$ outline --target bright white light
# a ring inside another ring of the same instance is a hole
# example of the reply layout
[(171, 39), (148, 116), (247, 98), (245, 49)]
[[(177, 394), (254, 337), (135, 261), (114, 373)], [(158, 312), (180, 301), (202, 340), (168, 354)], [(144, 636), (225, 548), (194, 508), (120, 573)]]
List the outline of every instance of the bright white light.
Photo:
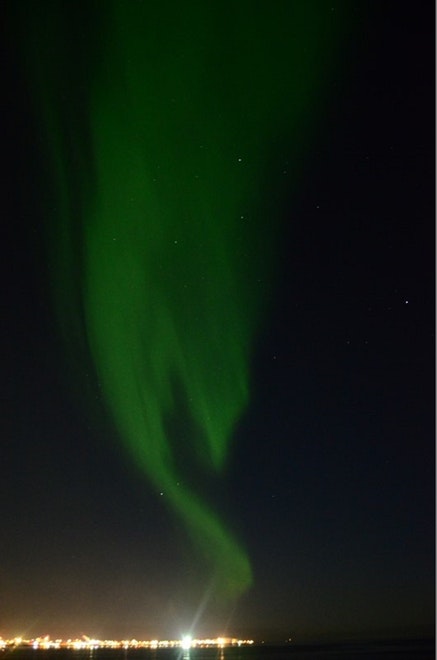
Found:
[(181, 645), (182, 649), (187, 650), (188, 650), (191, 648), (192, 644), (192, 637), (189, 635), (184, 635), (181, 641)]

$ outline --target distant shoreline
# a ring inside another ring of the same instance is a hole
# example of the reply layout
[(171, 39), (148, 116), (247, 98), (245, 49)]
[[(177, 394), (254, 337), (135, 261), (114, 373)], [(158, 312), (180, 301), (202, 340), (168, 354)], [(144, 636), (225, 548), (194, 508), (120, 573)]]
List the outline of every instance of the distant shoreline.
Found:
[(79, 648), (67, 646), (45, 648), (35, 647), (29, 643), (3, 645), (0, 649), (0, 655), (13, 653), (15, 657), (20, 656), (46, 658), (49, 656), (72, 655), (77, 658), (114, 658), (122, 654), (123, 658), (132, 657), (162, 657), (209, 658), (235, 658), (239, 657), (256, 658), (261, 657), (265, 659), (273, 656), (279, 660), (287, 655), (308, 658), (328, 656), (334, 660), (338, 657), (359, 657), (363, 659), (385, 657), (389, 658), (410, 653), (407, 659), (434, 657), (435, 645), (435, 637), (415, 638), (379, 639), (354, 641), (302, 642), (297, 643), (278, 641), (254, 641), (250, 644), (239, 644), (232, 643), (220, 645), (212, 644), (194, 645), (187, 650), (175, 641), (169, 642), (165, 645), (149, 645), (122, 647), (95, 647), (91, 646)]

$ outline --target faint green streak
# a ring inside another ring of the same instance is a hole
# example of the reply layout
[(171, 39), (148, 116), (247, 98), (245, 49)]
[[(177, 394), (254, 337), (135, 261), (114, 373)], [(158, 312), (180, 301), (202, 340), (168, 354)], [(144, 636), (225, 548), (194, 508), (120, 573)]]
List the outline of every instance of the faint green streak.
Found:
[(184, 472), (190, 471), (177, 461), (178, 444), (188, 440), (166, 430), (168, 418), (176, 411), (175, 388), (182, 391), (195, 431), (184, 451), (208, 475), (224, 470), (234, 427), (249, 401), (249, 360), (270, 274), (276, 222), (274, 217), (261, 217), (263, 163), (273, 142), (281, 137), (293, 141), (296, 159), (288, 168), (294, 174), (329, 52), (329, 4), (314, 2), (150, 2), (106, 0), (93, 5), (93, 19), (84, 11), (89, 31), (76, 30), (76, 46), (64, 3), (47, 3), (49, 20), (40, 12), (34, 19), (33, 44), (38, 56), (36, 81), (50, 143), (58, 190), (56, 228), (52, 232), (60, 314), (70, 336), (83, 314), (87, 340), (107, 403), (128, 452), (153, 485), (185, 522), (188, 531), (209, 563), (222, 597), (237, 597), (252, 583), (252, 573), (247, 555)]

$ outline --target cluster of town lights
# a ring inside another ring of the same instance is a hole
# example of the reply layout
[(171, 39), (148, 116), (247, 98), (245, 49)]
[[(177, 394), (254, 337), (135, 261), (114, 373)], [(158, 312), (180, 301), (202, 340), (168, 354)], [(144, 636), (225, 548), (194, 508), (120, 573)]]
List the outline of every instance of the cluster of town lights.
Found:
[(135, 639), (127, 640), (104, 640), (92, 639), (85, 635), (80, 639), (58, 639), (52, 640), (48, 635), (31, 639), (25, 639), (21, 637), (16, 637), (12, 639), (4, 639), (0, 636), (0, 650), (10, 649), (18, 647), (27, 647), (35, 650), (58, 649), (87, 650), (92, 650), (101, 648), (120, 649), (126, 649), (147, 648), (151, 649), (166, 648), (181, 648), (185, 650), (198, 647), (210, 647), (223, 648), (227, 646), (234, 646), (251, 645), (255, 642), (250, 639), (242, 639), (226, 637), (209, 638), (201, 639), (194, 639), (189, 635), (184, 635), (180, 640), (159, 640), (157, 639), (140, 641)]

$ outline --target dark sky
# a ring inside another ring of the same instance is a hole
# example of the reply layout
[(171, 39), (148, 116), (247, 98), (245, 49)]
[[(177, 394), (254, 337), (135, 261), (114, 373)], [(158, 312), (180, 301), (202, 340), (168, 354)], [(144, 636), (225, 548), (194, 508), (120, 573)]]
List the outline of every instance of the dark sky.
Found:
[[(236, 431), (230, 468), (217, 495), (220, 509), (232, 522), (249, 553), (254, 568), (254, 584), (229, 617), (228, 632), (264, 639), (430, 634), (434, 620), (434, 12), (432, 2), (354, 2), (338, 75), (333, 77), (295, 186), (284, 190), (272, 211), (284, 218), (277, 254), (277, 276), (252, 358), (252, 399)], [(86, 405), (89, 394), (72, 386), (52, 308), (43, 225), (48, 192), (40, 189), (37, 173), (43, 157), (26, 78), (19, 64), (20, 43), (7, 24), (3, 48), (8, 65), (3, 76), (3, 219), (2, 427), (1, 458), (0, 635), (89, 635), (121, 637), (178, 636), (192, 621), (197, 606), (187, 588), (196, 572), (178, 523), (118, 448), (116, 435), (100, 404)], [(207, 610), (197, 632), (216, 635), (214, 618)], [(293, 146), (285, 142), (277, 144), (278, 159), (292, 158)], [(274, 158), (269, 175), (275, 181)]]

